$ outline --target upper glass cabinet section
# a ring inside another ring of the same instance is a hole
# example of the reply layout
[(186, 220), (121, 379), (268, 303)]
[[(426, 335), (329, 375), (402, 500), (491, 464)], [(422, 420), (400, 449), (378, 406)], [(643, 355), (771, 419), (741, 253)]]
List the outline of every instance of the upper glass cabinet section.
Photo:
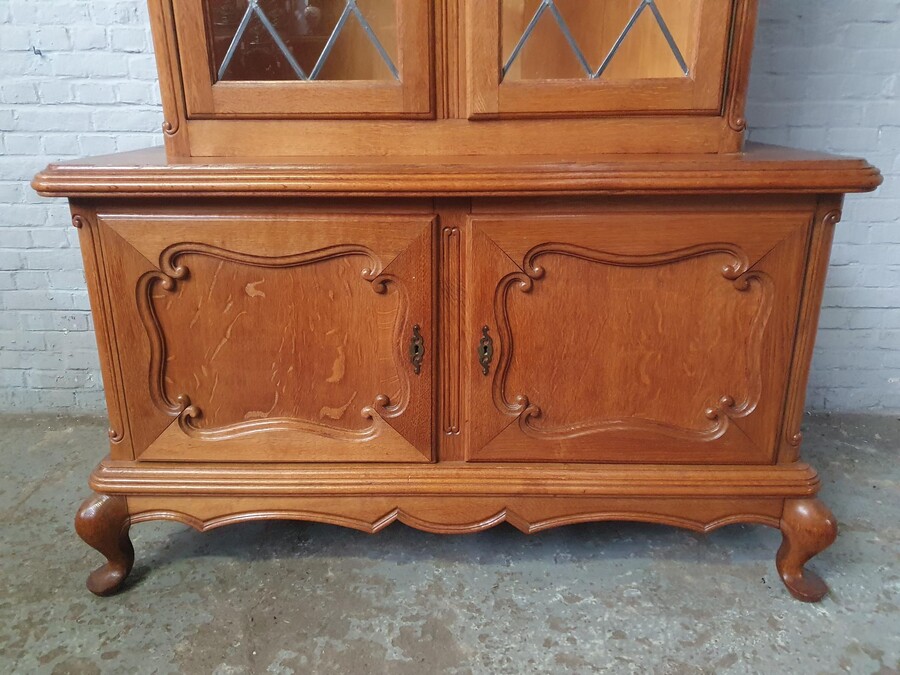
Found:
[(386, 117), (428, 117), (432, 110), (431, 5), (424, 0), (179, 0), (172, 3), (188, 113), (193, 118)]
[(211, 35), (212, 61), (218, 81), (401, 80), (397, 65), (397, 5), (393, 0), (249, 0), (206, 0), (207, 21)]
[(469, 113), (473, 117), (534, 116), (569, 114), (580, 115), (626, 113), (658, 114), (683, 111), (713, 114), (720, 110), (730, 32), (735, 18), (735, 0), (468, 0)]

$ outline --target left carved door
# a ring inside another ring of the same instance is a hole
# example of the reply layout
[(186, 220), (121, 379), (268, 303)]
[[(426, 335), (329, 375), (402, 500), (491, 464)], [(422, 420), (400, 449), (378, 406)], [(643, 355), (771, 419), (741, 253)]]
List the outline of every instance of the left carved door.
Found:
[(99, 301), (108, 305), (115, 369), (127, 403), (117, 440), (131, 446), (133, 458), (145, 461), (320, 461), (425, 462), (432, 460), (432, 214), (393, 212), (340, 213), (238, 210), (226, 213), (170, 207), (149, 214), (114, 208), (99, 211), (91, 223), (107, 292)]

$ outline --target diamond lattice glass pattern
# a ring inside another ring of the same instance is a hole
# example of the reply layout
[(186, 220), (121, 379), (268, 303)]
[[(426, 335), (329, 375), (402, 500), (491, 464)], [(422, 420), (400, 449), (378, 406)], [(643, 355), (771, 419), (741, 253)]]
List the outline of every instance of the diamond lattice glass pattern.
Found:
[(688, 77), (696, 38), (697, 17), (702, 0), (502, 0), (501, 35), (504, 60), (502, 68), (502, 80), (576, 79), (609, 80)]
[(205, 0), (215, 74), (220, 81), (400, 80), (396, 65), (397, 41), (396, 0)]

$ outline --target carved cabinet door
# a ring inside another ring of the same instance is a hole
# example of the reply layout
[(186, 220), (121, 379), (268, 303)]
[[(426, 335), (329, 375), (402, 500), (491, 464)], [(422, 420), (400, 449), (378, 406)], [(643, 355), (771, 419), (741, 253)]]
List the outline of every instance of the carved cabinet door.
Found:
[(128, 404), (113, 440), (130, 446), (135, 459), (169, 461), (374, 461), (423, 462), (432, 460), (432, 253), (433, 217), (426, 213), (368, 213), (274, 212), (160, 208), (151, 215), (113, 208), (100, 212), (92, 225), (99, 240), (109, 290), (107, 295), (118, 357), (115, 370)]
[(518, 213), (473, 215), (470, 220), (467, 319), (470, 357), (467, 458), (474, 461), (582, 461), (680, 463), (772, 463), (789, 372), (812, 210), (810, 206), (785, 205), (783, 210), (752, 211), (753, 202), (713, 207), (675, 202), (646, 209), (619, 204), (604, 212), (540, 215), (521, 207)]

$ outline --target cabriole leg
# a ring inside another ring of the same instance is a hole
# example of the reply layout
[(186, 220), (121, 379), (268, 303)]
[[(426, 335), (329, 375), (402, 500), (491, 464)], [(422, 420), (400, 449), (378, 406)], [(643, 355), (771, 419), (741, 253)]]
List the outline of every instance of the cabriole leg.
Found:
[(831, 511), (818, 499), (794, 499), (786, 501), (780, 525), (783, 536), (783, 542), (777, 554), (776, 565), (785, 585), (794, 597), (804, 602), (816, 602), (822, 599), (828, 591), (828, 587), (818, 575), (804, 568), (807, 561), (827, 548), (833, 543), (837, 535), (837, 524)]
[(134, 550), (128, 534), (130, 524), (126, 499), (120, 496), (94, 495), (84, 502), (79, 510), (75, 520), (76, 531), (85, 542), (105, 556), (108, 562), (91, 573), (87, 581), (87, 587), (93, 593), (100, 596), (112, 595), (118, 591), (132, 569), (134, 558)]

